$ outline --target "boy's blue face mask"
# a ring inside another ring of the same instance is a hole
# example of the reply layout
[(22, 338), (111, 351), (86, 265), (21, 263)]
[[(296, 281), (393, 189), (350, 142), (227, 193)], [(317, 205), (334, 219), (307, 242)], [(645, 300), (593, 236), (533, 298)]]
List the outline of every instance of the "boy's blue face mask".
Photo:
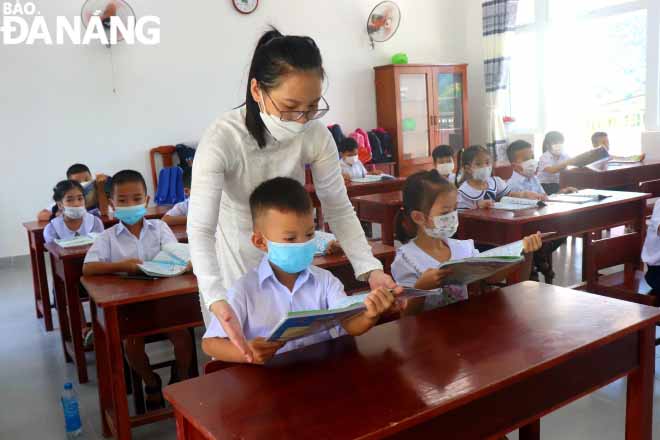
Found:
[(145, 216), (147, 211), (145, 205), (133, 205), (135, 206), (121, 207), (116, 207), (114, 212), (114, 216), (119, 220), (124, 223), (129, 225), (133, 225), (137, 223)]
[(312, 239), (304, 243), (278, 243), (268, 240), (268, 257), (270, 262), (289, 274), (295, 274), (303, 271), (311, 265), (317, 248), (314, 237)]

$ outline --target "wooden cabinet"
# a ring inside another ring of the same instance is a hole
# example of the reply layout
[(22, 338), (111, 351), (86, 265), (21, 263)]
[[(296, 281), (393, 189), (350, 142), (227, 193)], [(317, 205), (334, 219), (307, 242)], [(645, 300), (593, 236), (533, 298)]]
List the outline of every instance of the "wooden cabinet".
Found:
[(375, 67), (375, 82), (378, 126), (386, 129), (392, 136), (394, 144), (394, 156), (396, 172), (398, 176), (407, 176), (417, 171), (432, 168), (433, 162), (430, 154), (436, 146), (443, 144), (451, 145), (456, 151), (469, 145), (468, 133), (467, 94), (467, 65), (429, 65), (409, 64), (407, 65), (388, 65)]

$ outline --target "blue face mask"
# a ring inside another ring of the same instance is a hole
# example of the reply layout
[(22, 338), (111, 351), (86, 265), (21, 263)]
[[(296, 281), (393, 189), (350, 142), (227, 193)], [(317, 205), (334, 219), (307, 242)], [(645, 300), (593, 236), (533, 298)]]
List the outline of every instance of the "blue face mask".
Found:
[(124, 223), (129, 225), (133, 225), (137, 223), (145, 216), (147, 211), (145, 205), (134, 205), (136, 206), (120, 207), (116, 207), (114, 212), (114, 216), (119, 220)]
[(301, 272), (308, 268), (312, 263), (317, 248), (315, 238), (303, 243), (279, 243), (268, 241), (268, 257), (270, 262), (289, 274), (293, 274)]

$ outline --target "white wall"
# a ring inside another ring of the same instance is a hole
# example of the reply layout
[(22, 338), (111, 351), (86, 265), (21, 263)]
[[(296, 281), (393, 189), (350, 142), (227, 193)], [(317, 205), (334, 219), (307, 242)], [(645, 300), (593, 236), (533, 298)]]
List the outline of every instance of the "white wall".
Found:
[(466, 55), (469, 66), (469, 105), (470, 127), (470, 144), (478, 144), (485, 145), (487, 140), (487, 107), (483, 68), (484, 52), (484, 47), (482, 33), (482, 0), (465, 0), (464, 4), (465, 42)]
[[(162, 43), (155, 47), (119, 45), (111, 50), (115, 62), (117, 94), (112, 93), (110, 52), (102, 46), (0, 46), (0, 132), (4, 161), (0, 175), (0, 257), (27, 254), (27, 241), (20, 223), (30, 219), (49, 202), (51, 187), (62, 178), (67, 167), (74, 162), (86, 163), (96, 172), (112, 173), (130, 167), (150, 176), (147, 150), (152, 146), (196, 139), (217, 115), (241, 103), (251, 54), (259, 35), (272, 23), (285, 33), (311, 35), (321, 48), (330, 80), (327, 99), (332, 109), (324, 122), (338, 122), (346, 129), (374, 127), (376, 122), (372, 66), (388, 63), (392, 53), (406, 51), (411, 62), (466, 62), (464, 32), (466, 23), (463, 0), (398, 0), (403, 16), (402, 25), (393, 39), (371, 51), (365, 31), (366, 17), (378, 0), (265, 0), (253, 15), (242, 16), (235, 12), (229, 0), (132, 0), (137, 15), (158, 15), (162, 21)], [(39, 11), (51, 23), (57, 15), (74, 16), (78, 14), (83, 0), (35, 0)], [(471, 36), (482, 25), (480, 16), (468, 27)], [(471, 89), (474, 103), (480, 101), (473, 82)], [(480, 126), (471, 112), (473, 128)]]

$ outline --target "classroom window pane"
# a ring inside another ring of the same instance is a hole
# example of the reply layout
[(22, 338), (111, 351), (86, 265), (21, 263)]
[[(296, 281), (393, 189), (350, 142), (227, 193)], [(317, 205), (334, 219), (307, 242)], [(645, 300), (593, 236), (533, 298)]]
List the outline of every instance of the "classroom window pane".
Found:
[(516, 18), (516, 26), (522, 26), (531, 24), (535, 22), (535, 0), (519, 0)]
[(550, 20), (561, 20), (569, 17), (573, 17), (591, 13), (605, 8), (639, 2), (636, 0), (548, 0)]
[(539, 77), (537, 68), (536, 32), (517, 32), (511, 42), (511, 61), (509, 103), (505, 102), (504, 115), (515, 117), (515, 122), (511, 127), (523, 131), (537, 127), (539, 102), (538, 93), (538, 85)]
[(610, 135), (611, 153), (619, 155), (635, 154), (640, 151), (641, 133), (644, 129), (646, 77), (646, 10), (642, 10), (629, 13), (553, 25), (547, 35), (545, 55), (545, 97), (546, 129), (565, 132), (567, 152), (575, 154), (590, 148), (590, 136), (595, 131), (607, 131)]

